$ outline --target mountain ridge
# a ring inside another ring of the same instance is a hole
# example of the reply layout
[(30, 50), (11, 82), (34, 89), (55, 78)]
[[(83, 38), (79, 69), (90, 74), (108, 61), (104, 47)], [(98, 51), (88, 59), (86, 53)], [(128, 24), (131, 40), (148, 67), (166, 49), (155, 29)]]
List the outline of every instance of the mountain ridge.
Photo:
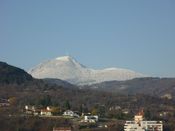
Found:
[(148, 94), (154, 96), (162, 97), (166, 97), (166, 95), (172, 96), (174, 100), (175, 98), (175, 78), (168, 78), (150, 77), (146, 77), (144, 78), (136, 78), (131, 80), (121, 81), (110, 81), (106, 82), (98, 83), (95, 84), (82, 86), (81, 88), (86, 88), (95, 89), (103, 91), (116, 93), (127, 94)]
[(15, 83), (20, 84), (27, 81), (31, 81), (33, 80), (32, 76), (22, 69), (19, 68), (11, 65), (6, 64), (8, 63), (2, 62), (0, 60), (0, 83), (8, 84), (13, 83)]

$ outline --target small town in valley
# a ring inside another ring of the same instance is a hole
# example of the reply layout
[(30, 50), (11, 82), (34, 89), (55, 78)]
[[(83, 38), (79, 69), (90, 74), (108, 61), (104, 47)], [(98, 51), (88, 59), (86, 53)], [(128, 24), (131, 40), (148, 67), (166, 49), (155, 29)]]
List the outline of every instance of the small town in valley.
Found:
[[(97, 129), (104, 128), (110, 129), (111, 124), (104, 122), (100, 122), (100, 119), (98, 115), (93, 115), (90, 113), (84, 114), (83, 112), (80, 116), (80, 114), (81, 113), (70, 110), (68, 110), (64, 111), (62, 115), (54, 115), (54, 107), (46, 107), (46, 109), (40, 109), (40, 111), (38, 107), (38, 109), (34, 106), (30, 106), (26, 105), (25, 108), (24, 113), (25, 111), (26, 115), (31, 115), (48, 118), (65, 118), (73, 120), (75, 124), (80, 126), (82, 125), (86, 126), (84, 128), (90, 129), (89, 128), (93, 129)], [(134, 120), (130, 121), (131, 120), (126, 120), (124, 124), (123, 129), (125, 131), (163, 131), (163, 123), (162, 121), (148, 120), (150, 121), (145, 120), (144, 115), (144, 110), (142, 109), (134, 116)], [(71, 131), (76, 130), (72, 127), (74, 126), (66, 127), (68, 126), (63, 127), (53, 127), (53, 131)], [(87, 126), (90, 124), (94, 124), (94, 127), (93, 126), (91, 127)], [(119, 108), (121, 107), (117, 107), (115, 108)], [(97, 125), (99, 126), (95, 126), (95, 125)], [(125, 113), (127, 113), (126, 111)]]

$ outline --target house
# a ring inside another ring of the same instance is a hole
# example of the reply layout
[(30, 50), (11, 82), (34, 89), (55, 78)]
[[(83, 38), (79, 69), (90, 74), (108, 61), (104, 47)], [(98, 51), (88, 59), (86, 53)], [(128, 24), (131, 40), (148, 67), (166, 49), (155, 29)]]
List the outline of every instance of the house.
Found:
[(70, 127), (55, 127), (54, 126), (53, 131), (72, 131), (72, 128)]
[(40, 113), (40, 115), (48, 116), (52, 116), (52, 109), (49, 107), (45, 108), (47, 109), (42, 109)]
[(140, 113), (136, 115), (135, 114), (134, 121), (126, 121), (125, 125), (124, 126), (124, 131), (132, 131), (130, 130), (137, 131), (148, 131), (146, 130), (153, 131), (163, 131), (163, 125), (162, 121), (148, 121), (144, 120), (143, 115), (143, 113)]
[(35, 110), (35, 106), (33, 106), (25, 105), (25, 110), (30, 110), (34, 111)]
[(42, 109), (40, 113), (40, 115), (48, 116), (52, 116), (52, 115), (51, 111), (44, 109)]
[(98, 118), (99, 119), (97, 115), (94, 115), (90, 116), (84, 116), (84, 120), (81, 122), (85, 122), (94, 123), (98, 122)]
[(52, 116), (52, 109), (49, 107), (45, 108), (47, 109), (41, 109), (34, 107), (36, 106), (31, 106), (27, 105), (26, 104), (25, 109), (26, 114), (33, 115), (38, 116), (36, 115), (48, 116)]
[(36, 110), (34, 106), (25, 105), (25, 110), (26, 114), (33, 115), (35, 111)]
[(78, 114), (70, 110), (66, 110), (63, 114), (63, 116), (67, 116), (76, 117), (80, 117)]

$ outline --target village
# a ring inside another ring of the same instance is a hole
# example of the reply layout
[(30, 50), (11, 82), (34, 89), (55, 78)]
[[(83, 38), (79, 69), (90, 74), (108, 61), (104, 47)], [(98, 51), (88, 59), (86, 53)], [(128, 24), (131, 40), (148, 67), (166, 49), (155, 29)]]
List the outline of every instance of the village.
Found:
[[(31, 118), (36, 117), (47, 119), (65, 119), (71, 121), (72, 125), (66, 125), (66, 124), (58, 126), (54, 126), (52, 127), (53, 131), (73, 131), (79, 129), (79, 130), (90, 129), (88, 130), (95, 129), (99, 129), (103, 130), (105, 129), (107, 130), (118, 125), (120, 129), (125, 131), (129, 131), (133, 129), (146, 129), (151, 131), (156, 129), (158, 131), (163, 131), (163, 121), (160, 120), (162, 119), (156, 120), (151, 120), (147, 121), (145, 118), (146, 114), (143, 109), (138, 113), (133, 116), (130, 115), (130, 109), (123, 109), (119, 106), (113, 106), (108, 109), (110, 113), (111, 112), (116, 113), (116, 114), (120, 112), (121, 118), (116, 118), (103, 116), (102, 111), (100, 112), (96, 110), (95, 109), (90, 112), (85, 112), (75, 111), (70, 109), (70, 106), (67, 102), (67, 109), (65, 108), (63, 109), (57, 106), (45, 106), (29, 105), (25, 105), (21, 110), (20, 108), (20, 112), (19, 116)], [(0, 107), (1, 109), (10, 108), (15, 100), (12, 98), (10, 99), (1, 99), (0, 103)], [(163, 111), (159, 112), (159, 118), (163, 118), (167, 117), (171, 115), (171, 111), (167, 111)], [(12, 117), (12, 115), (9, 116)], [(103, 107), (105, 106), (100, 106)]]
[[(93, 115), (90, 113), (85, 113), (87, 114), (82, 113), (81, 115), (77, 112), (70, 110), (68, 110), (64, 111), (62, 115), (54, 115), (54, 108), (48, 106), (46, 109), (37, 109), (33, 106), (29, 106), (27, 105), (26, 104), (25, 109), (26, 114), (31, 115), (43, 117), (61, 117), (74, 120), (74, 122), (78, 122), (75, 124), (79, 123), (79, 126), (82, 125), (80, 126), (84, 125), (84, 127), (90, 128), (88, 125), (91, 124), (95, 124), (94, 125), (94, 128), (95, 127), (102, 128), (109, 128), (111, 125), (104, 123), (99, 122), (99, 116), (97, 115)], [(143, 110), (136, 115), (135, 114), (134, 121), (126, 121), (124, 125), (124, 131), (129, 131), (133, 130), (137, 131), (143, 131), (147, 130), (152, 131), (156, 130), (157, 131), (163, 131), (163, 122), (161, 121), (148, 121), (144, 120), (143, 122), (144, 113)], [(72, 131), (72, 127), (53, 127), (53, 131)], [(116, 107), (116, 109), (118, 108), (120, 107)], [(91, 129), (93, 126), (91, 125)], [(126, 111), (125, 113), (127, 113)]]
[[(77, 111), (67, 110), (63, 111), (63, 113), (61, 114), (59, 113), (58, 115), (58, 108), (54, 107), (50, 107), (48, 106), (45, 108), (43, 109), (42, 107), (41, 109), (34, 106), (32, 106), (26, 105), (24, 110), (24, 114), (25, 112), (27, 116), (36, 116), (48, 118), (64, 118), (72, 120), (75, 124), (76, 126), (77, 124), (82, 128), (108, 128), (109, 124), (108, 126), (105, 122), (99, 122), (99, 117), (98, 115), (94, 115), (90, 113), (85, 113), (79, 114), (81, 113)], [(67, 126), (65, 127), (53, 127), (53, 131), (71, 131), (72, 129), (72, 127), (67, 127)]]

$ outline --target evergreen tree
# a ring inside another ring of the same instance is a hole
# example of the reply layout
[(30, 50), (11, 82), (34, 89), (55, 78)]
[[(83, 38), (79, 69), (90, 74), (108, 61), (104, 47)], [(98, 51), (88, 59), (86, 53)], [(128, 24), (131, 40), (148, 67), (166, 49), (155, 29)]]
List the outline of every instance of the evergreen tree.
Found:
[(71, 109), (71, 108), (70, 104), (68, 100), (66, 100), (64, 104), (64, 108), (67, 110)]

